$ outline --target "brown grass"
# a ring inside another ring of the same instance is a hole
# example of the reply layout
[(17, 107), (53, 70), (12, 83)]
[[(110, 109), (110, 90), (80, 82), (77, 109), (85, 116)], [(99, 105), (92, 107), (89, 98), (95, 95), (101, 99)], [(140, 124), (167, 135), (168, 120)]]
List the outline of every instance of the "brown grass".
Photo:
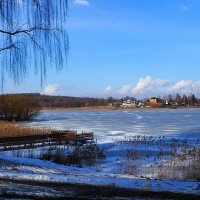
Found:
[[(118, 141), (120, 145), (130, 145), (130, 147), (127, 147), (126, 157), (126, 161), (122, 163), (119, 167), (119, 173), (123, 173), (136, 176), (156, 178), (161, 179), (193, 179), (200, 180), (200, 140), (198, 139), (190, 141), (190, 140), (184, 138), (180, 139), (160, 137), (144, 136), (137, 135), (135, 136), (126, 137), (123, 139)], [(150, 151), (148, 147), (152, 147), (152, 149), (157, 148), (157, 150)], [(140, 150), (139, 146), (143, 146), (144, 149)], [(144, 164), (148, 163), (148, 165)]]
[(51, 131), (46, 129), (40, 128), (34, 128), (28, 127), (21, 125), (18, 124), (14, 122), (10, 122), (0, 121), (0, 138), (10, 137), (23, 136), (36, 135), (47, 134)]

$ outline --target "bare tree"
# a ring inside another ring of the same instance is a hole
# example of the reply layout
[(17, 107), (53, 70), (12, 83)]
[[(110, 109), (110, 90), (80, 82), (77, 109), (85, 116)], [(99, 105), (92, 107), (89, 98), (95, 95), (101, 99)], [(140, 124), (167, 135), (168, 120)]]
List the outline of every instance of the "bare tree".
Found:
[(175, 101), (179, 104), (177, 105), (181, 105), (182, 101), (182, 98), (180, 94), (176, 94)]
[(0, 51), (1, 83), (3, 84), (5, 78), (5, 74), (9, 74), (15, 82), (20, 82), (24, 77), (28, 70), (33, 68), (35, 72), (41, 76), (41, 83), (46, 74), (47, 67), (54, 67), (57, 69), (61, 69), (66, 63), (69, 45), (67, 33), (64, 30), (64, 25), (67, 15), (67, 0), (0, 0)]

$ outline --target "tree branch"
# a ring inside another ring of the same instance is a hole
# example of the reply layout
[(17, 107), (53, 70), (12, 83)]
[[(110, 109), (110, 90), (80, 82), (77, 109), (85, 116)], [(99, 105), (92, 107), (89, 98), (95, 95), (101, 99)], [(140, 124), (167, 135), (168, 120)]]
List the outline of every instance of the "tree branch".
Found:
[(0, 52), (6, 50), (13, 48), (15, 48), (17, 47), (13, 44), (10, 45), (3, 48), (0, 48)]
[(28, 32), (24, 32), (24, 34), (28, 36), (31, 40), (31, 41), (37, 45), (39, 47), (41, 47), (37, 42), (34, 37), (33, 35), (32, 35)]
[(11, 35), (16, 35), (22, 33), (27, 33), (31, 32), (35, 30), (41, 30), (48, 31), (57, 30), (55, 29), (51, 29), (43, 27), (33, 27), (29, 29), (19, 29), (15, 31), (11, 32), (12, 31), (7, 31), (0, 29), (0, 33)]

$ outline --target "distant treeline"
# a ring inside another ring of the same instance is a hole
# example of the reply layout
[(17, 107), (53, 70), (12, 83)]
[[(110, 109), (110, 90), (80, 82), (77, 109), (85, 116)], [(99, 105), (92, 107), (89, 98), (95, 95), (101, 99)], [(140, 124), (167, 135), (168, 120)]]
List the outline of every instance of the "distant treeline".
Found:
[(32, 93), (28, 94), (24, 93), (26, 94), (20, 94), (20, 95), (37, 101), (40, 107), (75, 107), (94, 106), (104, 106), (108, 105), (109, 100), (108, 99), (98, 98), (77, 97), (59, 96), (52, 96), (44, 95), (36, 93)]
[[(0, 115), (2, 119), (2, 116), (10, 120), (17, 119), (23, 120), (30, 119), (38, 111), (40, 107), (71, 107), (104, 106), (109, 106), (107, 105), (118, 107), (121, 105), (124, 100), (130, 99), (133, 101), (138, 102), (140, 101), (144, 103), (144, 107), (148, 103), (148, 99), (137, 99), (133, 97), (115, 98), (111, 97), (105, 98), (96, 98), (80, 97), (58, 96), (52, 96), (44, 95), (37, 93), (24, 93), (20, 94), (14, 94), (0, 95)], [(200, 106), (200, 99), (194, 96), (194, 94), (190, 95), (183, 95), (177, 94), (175, 95), (170, 95), (162, 97), (158, 97), (161, 103), (166, 106), (166, 99), (169, 105), (188, 106)]]
[(180, 106), (199, 106), (200, 104), (200, 99), (194, 96), (196, 95), (193, 94), (189, 95), (185, 95), (185, 94), (183, 95), (177, 94), (173, 96), (173, 95), (164, 96), (162, 99), (163, 101), (168, 100), (169, 104), (173, 104), (175, 103)]

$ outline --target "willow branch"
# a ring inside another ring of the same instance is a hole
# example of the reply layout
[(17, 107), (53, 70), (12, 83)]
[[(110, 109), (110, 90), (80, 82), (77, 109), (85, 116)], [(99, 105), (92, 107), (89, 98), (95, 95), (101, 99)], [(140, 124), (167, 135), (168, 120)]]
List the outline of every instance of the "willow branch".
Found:
[(43, 27), (31, 27), (33, 28), (25, 29), (21, 29), (14, 31), (7, 31), (0, 29), (0, 33), (11, 35), (15, 35), (23, 33), (29, 33), (36, 30), (51, 31), (56, 30), (58, 29), (51, 29)]
[(6, 50), (13, 48), (15, 48), (17, 47), (13, 44), (7, 46), (6, 47), (0, 48), (0, 52)]

